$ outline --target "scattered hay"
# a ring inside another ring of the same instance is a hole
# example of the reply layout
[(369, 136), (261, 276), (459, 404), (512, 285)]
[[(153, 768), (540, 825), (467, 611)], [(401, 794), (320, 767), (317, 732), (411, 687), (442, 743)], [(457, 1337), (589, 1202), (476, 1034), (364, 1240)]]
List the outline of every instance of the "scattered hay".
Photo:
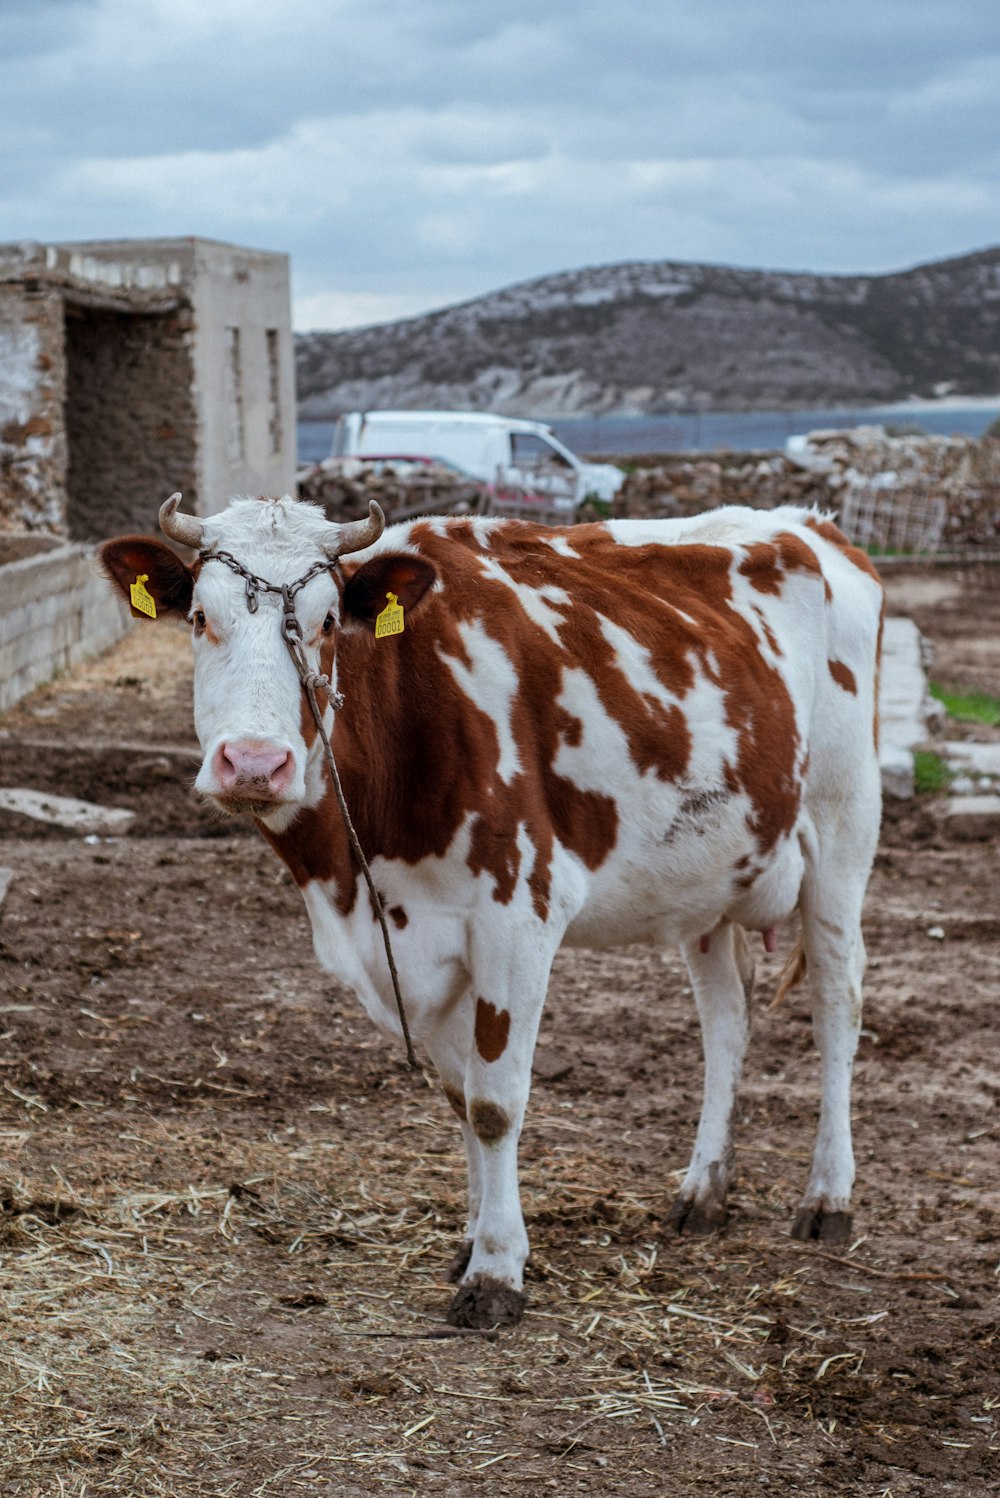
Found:
[[(499, 1336), (456, 1336), (442, 1324), (444, 1270), (461, 1226), (463, 1166), (458, 1153), (439, 1149), (442, 1121), (426, 1113), (428, 1095), (393, 1077), (389, 1089), (405, 1147), (371, 1136), (361, 1147), (337, 1115), (325, 1109), (316, 1129), (244, 1138), (226, 1154), (234, 1178), (209, 1180), (200, 1164), (207, 1146), (192, 1117), (132, 1120), (115, 1142), (156, 1150), (159, 1185), (140, 1181), (150, 1171), (112, 1174), (108, 1129), (87, 1134), (98, 1168), (85, 1188), (24, 1170), (3, 1196), (0, 1226), (5, 1257), (0, 1395), (7, 1413), (0, 1450), (6, 1495), (210, 1494), (217, 1498), (411, 1488), (435, 1475), (459, 1490), (488, 1479), (494, 1492), (569, 1483), (571, 1474), (597, 1476), (609, 1462), (651, 1472), (680, 1443), (726, 1443), (754, 1460), (802, 1447), (802, 1424), (819, 1424), (818, 1389), (868, 1389), (865, 1335), (891, 1313), (883, 1306), (816, 1319), (809, 1292), (833, 1265), (866, 1272), (851, 1256), (811, 1255), (796, 1244), (729, 1237), (724, 1245), (662, 1242), (660, 1229), (670, 1192), (614, 1185), (594, 1129), (559, 1130), (569, 1120), (541, 1111), (539, 1130), (560, 1143), (525, 1160), (524, 1197), (534, 1248), (530, 1277), (531, 1309), (522, 1329)], [(48, 1158), (81, 1151), (83, 1125), (44, 1121)], [(855, 1282), (848, 1298), (871, 1293)]]

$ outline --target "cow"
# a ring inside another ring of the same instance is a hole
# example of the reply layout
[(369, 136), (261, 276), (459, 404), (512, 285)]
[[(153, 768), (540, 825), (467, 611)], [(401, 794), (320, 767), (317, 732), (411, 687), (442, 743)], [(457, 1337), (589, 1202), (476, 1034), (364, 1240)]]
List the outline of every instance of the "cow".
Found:
[[(752, 932), (773, 951), (776, 927), (798, 911), (801, 932), (787, 983), (807, 973), (822, 1077), (819, 1121), (810, 1173), (791, 1231), (797, 1239), (843, 1242), (851, 1232), (851, 1075), (861, 1016), (864, 951), (860, 917), (880, 822), (877, 693), (884, 592), (870, 562), (818, 511), (725, 507), (688, 520), (618, 520), (559, 529), (511, 519), (425, 518), (387, 527), (375, 504), (366, 519), (335, 525), (316, 507), (287, 498), (237, 499), (204, 520), (184, 513), (174, 495), (160, 510), (165, 536), (197, 552), (191, 563), (157, 539), (123, 536), (101, 546), (102, 564), (141, 618), (183, 615), (193, 628), (195, 724), (204, 755), (194, 788), (223, 811), (248, 814), (300, 887), (320, 965), (351, 988), (382, 1031), (401, 1036), (373, 889), (386, 910), (409, 1029), (431, 1060), (462, 1130), (468, 1163), (468, 1225), (451, 1277), (459, 1286), (447, 1314), (455, 1326), (514, 1324), (522, 1314), (527, 1239), (518, 1195), (517, 1152), (550, 967), (562, 943), (600, 948), (649, 941), (681, 948), (704, 1038), (704, 1096), (691, 1159), (667, 1222), (678, 1233), (705, 1233), (722, 1224), (732, 1167), (734, 1107), (748, 1038)], [(367, 888), (347, 835), (319, 733), (281, 627), (291, 609), (373, 888)]]

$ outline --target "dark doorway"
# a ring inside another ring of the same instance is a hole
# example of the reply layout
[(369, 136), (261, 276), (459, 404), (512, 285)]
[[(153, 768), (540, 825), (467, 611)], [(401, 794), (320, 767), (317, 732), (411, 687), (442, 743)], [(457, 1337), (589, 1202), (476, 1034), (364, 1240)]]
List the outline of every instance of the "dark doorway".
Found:
[(92, 540), (123, 532), (153, 532), (159, 504), (175, 490), (185, 491), (193, 504), (196, 469), (196, 418), (193, 395), (192, 322), (185, 309), (161, 313), (111, 311), (66, 303), (66, 353), (67, 525), (73, 539)]

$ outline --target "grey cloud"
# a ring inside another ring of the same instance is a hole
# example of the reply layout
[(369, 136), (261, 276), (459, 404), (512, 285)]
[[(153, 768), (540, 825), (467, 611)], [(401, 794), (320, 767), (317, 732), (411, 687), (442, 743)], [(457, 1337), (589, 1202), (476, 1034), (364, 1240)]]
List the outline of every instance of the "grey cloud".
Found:
[[(838, 7), (780, 0), (702, 1), (601, 0), (345, 0), (276, 0), (239, 22), (211, 24), (212, 7), (173, 18), (166, 7), (117, 3), (140, 36), (147, 11), (160, 29), (146, 57), (125, 48), (98, 0), (4, 0), (0, 14), (0, 213), (11, 237), (203, 232), (291, 250), (298, 280), (313, 293), (329, 283), (347, 291), (461, 296), (572, 265), (635, 258), (697, 258), (821, 269), (888, 268), (998, 240), (996, 122), (1000, 108), (1000, 9), (995, 0), (940, 4), (925, 0), (844, 0)], [(162, 179), (183, 182), (190, 162), (191, 191), (148, 191)], [(220, 193), (229, 157), (240, 192)], [(315, 162), (314, 181), (294, 181), (303, 163)], [(149, 168), (115, 173), (111, 168), (137, 159)]]

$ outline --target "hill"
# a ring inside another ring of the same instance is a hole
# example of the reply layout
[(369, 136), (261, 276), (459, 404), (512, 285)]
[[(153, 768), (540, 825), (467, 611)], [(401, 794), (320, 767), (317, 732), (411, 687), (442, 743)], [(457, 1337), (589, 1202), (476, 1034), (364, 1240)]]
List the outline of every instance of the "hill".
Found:
[(320, 420), (348, 409), (387, 407), (461, 407), (549, 417), (588, 413), (658, 413), (691, 408), (742, 409), (873, 403), (935, 393), (990, 394), (1000, 390), (1000, 246), (969, 255), (886, 275), (854, 276), (761, 271), (677, 262), (632, 262), (543, 276), (421, 317), (339, 333), (309, 333), (295, 338), (300, 416)]

